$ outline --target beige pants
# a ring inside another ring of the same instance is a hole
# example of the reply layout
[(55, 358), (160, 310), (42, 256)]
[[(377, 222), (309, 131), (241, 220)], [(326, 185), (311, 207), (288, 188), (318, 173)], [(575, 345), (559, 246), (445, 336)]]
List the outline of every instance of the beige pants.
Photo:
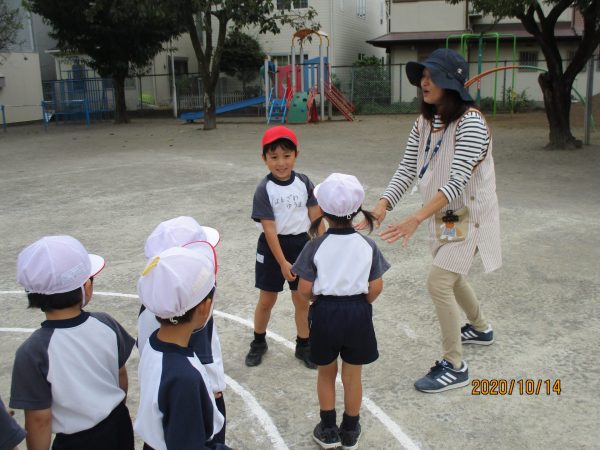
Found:
[(432, 266), (427, 282), (427, 287), (435, 307), (441, 329), (443, 352), (443, 358), (452, 363), (456, 369), (462, 365), (462, 349), (460, 329), (463, 324), (459, 307), (465, 312), (469, 323), (473, 325), (477, 331), (484, 331), (488, 324), (481, 311), (479, 303), (473, 290), (463, 275)]

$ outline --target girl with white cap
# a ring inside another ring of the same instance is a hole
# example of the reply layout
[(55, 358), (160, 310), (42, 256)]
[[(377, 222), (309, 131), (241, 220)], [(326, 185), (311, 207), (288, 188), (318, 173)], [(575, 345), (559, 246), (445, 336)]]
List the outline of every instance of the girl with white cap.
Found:
[[(334, 173), (315, 188), (314, 194), (324, 215), (313, 222), (309, 232), (314, 238), (324, 216), (329, 227), (326, 233), (309, 241), (291, 269), (299, 276), (298, 291), (306, 301), (314, 299), (309, 311), (311, 359), (318, 366), (317, 385), (321, 420), (313, 432), (313, 438), (323, 448), (335, 448), (341, 445), (345, 449), (356, 449), (361, 433), (359, 418), (362, 396), (362, 384), (361, 377), (362, 365), (371, 363), (379, 357), (372, 319), (372, 303), (382, 291), (383, 283), (382, 276), (390, 267), (372, 239), (357, 233), (352, 224), (354, 217), (361, 211), (372, 229), (373, 219), (369, 211), (363, 211), (361, 206), (365, 195), (362, 186), (354, 176)], [(335, 382), (338, 370), (338, 355), (342, 358), (341, 372), (344, 394), (345, 409), (340, 427), (336, 426), (335, 395)]]

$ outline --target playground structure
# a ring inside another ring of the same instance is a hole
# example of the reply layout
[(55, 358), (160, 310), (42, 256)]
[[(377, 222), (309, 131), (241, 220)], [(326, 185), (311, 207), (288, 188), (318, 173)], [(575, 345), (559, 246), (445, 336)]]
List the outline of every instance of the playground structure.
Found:
[[(275, 67), (273, 76), (267, 75), (268, 61), (265, 61), (265, 91), (270, 93), (267, 101), (266, 110), (267, 123), (278, 122), (297, 123), (316, 122), (323, 119), (325, 115), (325, 100), (329, 101), (328, 117), (330, 120), (332, 106), (339, 110), (348, 121), (353, 121), (354, 106), (331, 82), (329, 63), (329, 37), (325, 32), (308, 29), (302, 29), (295, 32), (292, 37), (291, 56), (291, 64), (279, 68)], [(305, 41), (315, 36), (319, 38), (319, 57), (304, 61), (304, 47)], [(299, 60), (302, 64), (296, 64), (296, 42), (299, 48)]]
[(87, 69), (75, 68), (67, 72), (68, 78), (64, 80), (60, 80), (43, 83), (44, 99), (41, 103), (43, 123), (46, 128), (53, 118), (57, 123), (61, 121), (77, 121), (84, 120), (88, 128), (92, 119), (102, 119), (113, 114), (115, 106), (114, 91), (111, 80), (89, 77)]
[[(325, 116), (325, 99), (329, 101), (328, 118), (331, 118), (331, 105), (339, 110), (347, 120), (353, 121), (354, 105), (331, 82), (329, 63), (329, 38), (325, 32), (307, 29), (303, 29), (294, 33), (292, 38), (291, 57), (291, 64), (284, 66), (280, 66), (266, 58), (261, 70), (265, 95), (217, 107), (216, 114), (220, 114), (263, 104), (265, 105), (265, 115), (267, 123), (296, 123), (317, 122)], [(319, 56), (309, 60), (304, 60), (304, 41), (316, 35), (319, 39)], [(182, 113), (179, 118), (188, 122), (204, 118), (204, 111)], [(299, 58), (302, 64), (296, 64), (296, 42), (299, 46)]]
[[(509, 38), (513, 40), (512, 53), (512, 78), (511, 91), (514, 95), (515, 89), (516, 50), (517, 37), (513, 34), (503, 34), (495, 32), (479, 33), (480, 34), (465, 33), (453, 35), (449, 35), (446, 39), (446, 48), (448, 48), (451, 39), (459, 39), (460, 52), (467, 61), (468, 59), (468, 44), (470, 39), (478, 39), (478, 46), (477, 59), (478, 69), (477, 76), (482, 75), (483, 49), (484, 39), (495, 39), (495, 68), (499, 68), (499, 43), (501, 38)], [(494, 73), (494, 78), (492, 116), (496, 116), (497, 88), (497, 77), (498, 71), (492, 71), (488, 73)], [(477, 78), (477, 90), (476, 101), (479, 105), (481, 98), (481, 86), (480, 81), (482, 77)], [(512, 111), (513, 98), (510, 98), (511, 109)]]

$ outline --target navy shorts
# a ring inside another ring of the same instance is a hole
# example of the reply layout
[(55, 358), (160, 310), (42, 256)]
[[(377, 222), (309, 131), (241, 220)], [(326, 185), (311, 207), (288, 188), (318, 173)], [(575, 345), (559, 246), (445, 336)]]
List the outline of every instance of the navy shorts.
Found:
[(131, 419), (128, 409), (123, 401), (103, 420), (92, 428), (71, 434), (57, 433), (52, 445), (52, 450), (79, 450), (83, 449), (90, 450), (134, 450), (134, 437)]
[[(264, 233), (261, 233), (257, 245), (257, 250), (255, 268), (255, 287), (264, 291), (277, 292), (283, 291), (285, 281), (279, 265), (277, 261), (274, 257), (267, 243)], [(279, 241), (284, 255), (289, 263), (293, 264), (309, 239), (308, 233), (303, 233), (298, 235), (278, 235)], [(288, 284), (291, 290), (297, 290), (298, 282), (298, 278)]]
[(364, 294), (349, 296), (318, 296), (316, 301), (310, 306), (309, 313), (311, 360), (318, 365), (327, 365), (337, 359), (338, 355), (347, 363), (357, 365), (369, 364), (377, 359), (379, 355), (375, 333), (372, 320), (372, 305), (367, 302)]

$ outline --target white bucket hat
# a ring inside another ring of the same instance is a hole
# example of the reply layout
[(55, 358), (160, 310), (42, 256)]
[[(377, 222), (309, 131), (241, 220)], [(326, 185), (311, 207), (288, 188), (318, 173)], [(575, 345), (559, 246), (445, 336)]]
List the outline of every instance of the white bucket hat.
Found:
[(364, 189), (356, 177), (352, 175), (337, 173), (332, 173), (321, 183), (316, 186), (314, 190), (314, 194), (321, 209), (326, 213), (339, 217), (347, 217), (357, 212), (364, 200), (365, 196)]
[(144, 251), (147, 258), (152, 258), (168, 248), (181, 246), (194, 241), (205, 241), (214, 247), (219, 243), (220, 239), (219, 232), (215, 229), (210, 227), (202, 226), (193, 218), (188, 216), (180, 216), (169, 220), (161, 222), (152, 232), (146, 240)]
[(214, 249), (206, 242), (192, 243), (190, 248), (180, 247), (173, 247), (168, 249), (151, 259), (138, 281), (137, 286), (139, 296), (143, 304), (147, 309), (160, 318), (169, 319), (181, 316), (201, 302), (211, 291), (215, 285), (216, 277), (216, 262), (214, 256)]
[(28, 246), (20, 252), (17, 262), (17, 281), (27, 292), (48, 295), (69, 292), (82, 287), (89, 278), (97, 275), (104, 267), (105, 263), (103, 258), (94, 254), (89, 254), (83, 245), (76, 239), (70, 236), (46, 236)]

